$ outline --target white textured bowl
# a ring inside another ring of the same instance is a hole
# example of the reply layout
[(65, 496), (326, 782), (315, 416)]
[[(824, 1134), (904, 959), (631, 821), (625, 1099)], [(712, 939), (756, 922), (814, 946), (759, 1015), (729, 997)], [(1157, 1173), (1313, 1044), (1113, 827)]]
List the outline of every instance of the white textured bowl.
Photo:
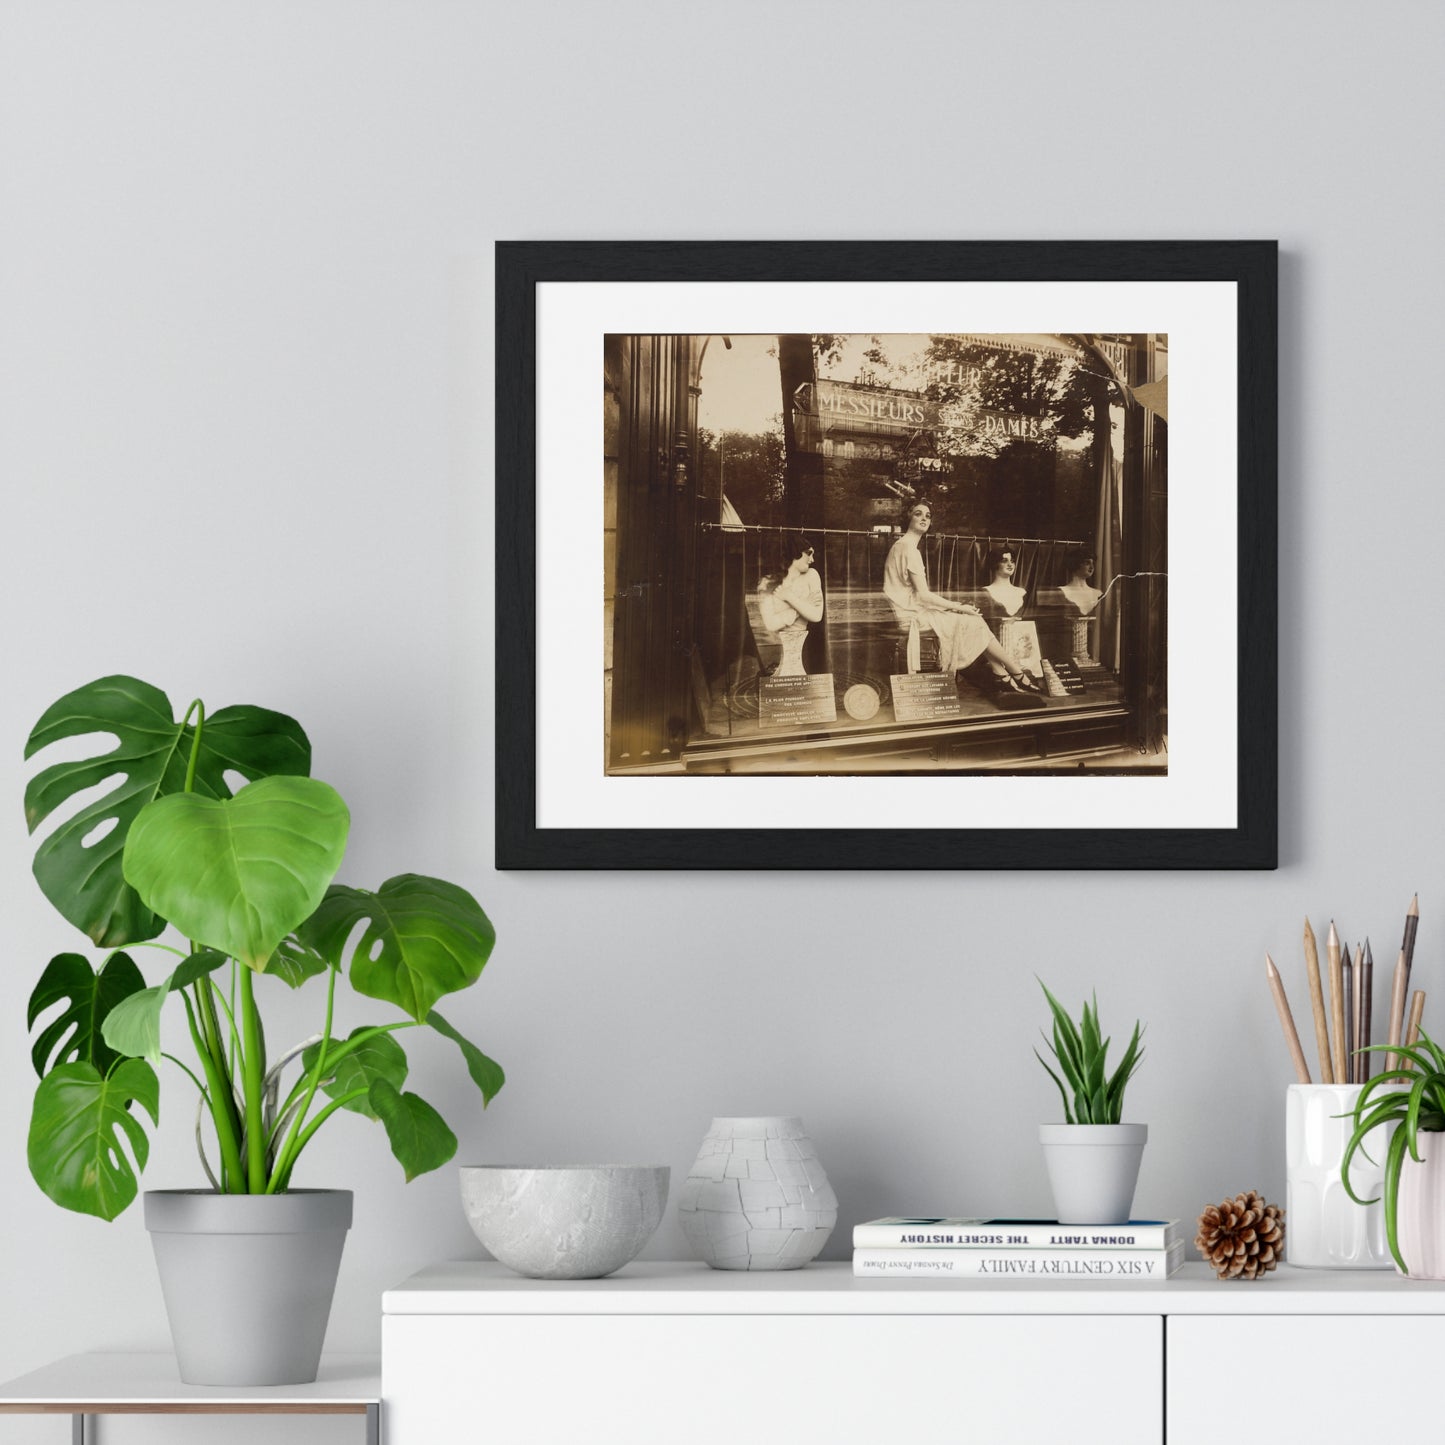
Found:
[(477, 1166), (460, 1166), (461, 1196), (467, 1220), (480, 1242), (495, 1258), (524, 1276), (547, 1279), (579, 1279), (604, 1277), (622, 1267), (640, 1252), (660, 1223), (668, 1196), (670, 1169), (666, 1166)]

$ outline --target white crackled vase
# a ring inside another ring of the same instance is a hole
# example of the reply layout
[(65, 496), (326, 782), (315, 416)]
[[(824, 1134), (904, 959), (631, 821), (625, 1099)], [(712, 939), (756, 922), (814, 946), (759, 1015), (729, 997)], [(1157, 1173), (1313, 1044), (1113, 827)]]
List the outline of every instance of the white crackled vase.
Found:
[(800, 1118), (792, 1117), (714, 1118), (678, 1198), (678, 1218), (685, 1235), (697, 1255), (713, 1268), (733, 1270), (776, 1270), (798, 1268), (813, 1260), (823, 1247), (837, 1222), (837, 1199)]

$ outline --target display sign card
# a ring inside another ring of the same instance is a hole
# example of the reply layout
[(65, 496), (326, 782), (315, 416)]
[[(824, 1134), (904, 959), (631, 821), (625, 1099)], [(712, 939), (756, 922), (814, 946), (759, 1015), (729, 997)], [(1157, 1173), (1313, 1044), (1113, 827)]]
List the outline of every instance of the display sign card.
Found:
[(760, 725), (764, 727), (792, 727), (837, 721), (833, 674), (817, 674), (763, 678), (760, 685)]
[(1082, 694), (1085, 690), (1085, 684), (1076, 665), (1071, 661), (1066, 660), (1050, 659), (1050, 664), (1067, 694)]
[(891, 675), (894, 716), (897, 722), (916, 722), (960, 717), (962, 713), (956, 684), (951, 674), (935, 673)]
[(1014, 620), (1006, 631), (1006, 648), (1018, 666), (1037, 678), (1042, 677), (1041, 655), (1036, 623), (1032, 621), (1022, 621)]

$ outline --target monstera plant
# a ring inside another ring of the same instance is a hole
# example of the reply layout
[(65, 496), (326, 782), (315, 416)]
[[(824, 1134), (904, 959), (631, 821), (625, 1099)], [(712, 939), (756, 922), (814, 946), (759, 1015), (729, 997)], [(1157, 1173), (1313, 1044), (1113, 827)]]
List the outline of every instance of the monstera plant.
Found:
[[(373, 892), (334, 882), (348, 842), (349, 812), (336, 790), (310, 776), (310, 744), (299, 723), (281, 714), (246, 705), (208, 714), (198, 699), (178, 721), (164, 692), (132, 677), (112, 675), (65, 695), (42, 715), (26, 744), (27, 759), (62, 740), (108, 733), (116, 746), (79, 761), (57, 761), (31, 778), (24, 802), (31, 832), (82, 794), (93, 795), (49, 832), (37, 849), (33, 871), (46, 897), (102, 952), (95, 962), (79, 952), (60, 952), (46, 966), (28, 1005), (37, 1088), (28, 1140), (28, 1167), (45, 1194), (66, 1208), (111, 1220), (134, 1200), (160, 1106), (159, 1072), (169, 1063), (198, 1097), (196, 1135), (206, 1176), (220, 1194), (286, 1192), (300, 1156), (319, 1128), (340, 1110), (381, 1122), (408, 1180), (451, 1159), (458, 1141), (435, 1109), (404, 1086), (409, 1063), (397, 1035), (423, 1027), (456, 1045), (485, 1105), (503, 1085), (503, 1070), (436, 1012), (439, 1000), (476, 982), (494, 946), (494, 929), (473, 896), (454, 884), (410, 873), (391, 878)], [(298, 988), (319, 977), (316, 1033), (279, 1052), (269, 1045), (258, 1004), (266, 988)], [(398, 1019), (333, 1035), (336, 991), (344, 973), (355, 992), (397, 1007)], [(167, 1004), (182, 1011), (197, 1067), (162, 1050), (160, 1019)], [(168, 958), (165, 976), (149, 984), (132, 955), (144, 947)], [(170, 925), (186, 940), (184, 948), (159, 941)]]

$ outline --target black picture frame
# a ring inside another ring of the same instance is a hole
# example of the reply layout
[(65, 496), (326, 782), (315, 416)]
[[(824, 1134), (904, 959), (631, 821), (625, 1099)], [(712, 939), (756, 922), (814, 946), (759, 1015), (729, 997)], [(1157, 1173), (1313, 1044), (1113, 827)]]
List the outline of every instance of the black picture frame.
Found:
[[(496, 249), (496, 866), (500, 869), (736, 869), (794, 867), (834, 869), (1269, 869), (1277, 866), (1277, 241), (811, 242), (498, 242)], [(538, 726), (536, 650), (537, 418), (537, 285), (547, 282), (590, 281), (796, 282), (817, 281), (1228, 281), (1237, 285), (1237, 825), (1226, 828), (918, 828), (799, 828), (790, 841), (773, 828), (538, 827)]]

